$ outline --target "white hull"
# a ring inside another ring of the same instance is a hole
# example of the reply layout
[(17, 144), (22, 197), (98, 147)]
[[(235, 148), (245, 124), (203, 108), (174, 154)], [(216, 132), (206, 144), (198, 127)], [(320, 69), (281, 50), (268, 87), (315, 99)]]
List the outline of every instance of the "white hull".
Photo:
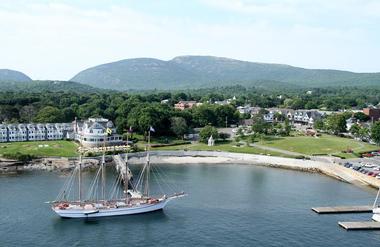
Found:
[(60, 209), (52, 208), (60, 217), (67, 218), (93, 218), (102, 217), (119, 216), (126, 215), (139, 214), (151, 212), (163, 209), (170, 200), (171, 199), (165, 199), (153, 204), (148, 204), (134, 205), (130, 207), (109, 208), (95, 209), (88, 210), (84, 209)]
[(372, 219), (373, 220), (377, 222), (380, 222), (380, 214), (373, 214)]

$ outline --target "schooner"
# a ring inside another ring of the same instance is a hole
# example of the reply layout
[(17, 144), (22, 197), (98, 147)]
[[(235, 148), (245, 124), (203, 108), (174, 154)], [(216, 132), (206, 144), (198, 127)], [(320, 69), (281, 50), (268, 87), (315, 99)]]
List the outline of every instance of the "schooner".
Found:
[[(80, 156), (79, 163), (75, 168), (63, 187), (56, 200), (50, 202), (53, 211), (63, 218), (86, 218), (127, 215), (144, 213), (161, 210), (166, 206), (169, 201), (184, 196), (185, 192), (175, 193), (168, 195), (164, 194), (155, 197), (150, 194), (150, 183), (152, 171), (152, 166), (150, 162), (150, 141), (151, 131), (155, 130), (151, 126), (148, 132), (148, 144), (146, 150), (146, 161), (135, 184), (132, 180), (131, 182), (132, 174), (128, 167), (128, 148), (124, 160), (118, 155), (115, 160), (122, 164), (119, 175), (112, 187), (110, 195), (106, 195), (105, 143), (105, 137), (104, 140), (102, 161), (91, 184), (86, 197), (83, 196), (82, 175), (82, 153)], [(71, 191), (76, 180), (78, 185), (77, 199), (71, 200), (67, 198)], [(156, 177), (161, 176), (157, 167), (155, 170), (157, 174), (153, 173)], [(120, 183), (125, 182), (121, 193), (120, 191)], [(107, 129), (106, 133), (110, 130)]]

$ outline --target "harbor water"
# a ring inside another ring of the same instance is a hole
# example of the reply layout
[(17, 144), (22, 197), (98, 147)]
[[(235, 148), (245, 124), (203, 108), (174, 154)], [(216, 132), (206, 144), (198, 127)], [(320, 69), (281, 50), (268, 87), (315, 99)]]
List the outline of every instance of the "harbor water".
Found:
[[(380, 231), (346, 231), (338, 226), (337, 221), (369, 221), (372, 214), (318, 215), (310, 210), (316, 206), (345, 205), (367, 205), (373, 202), (376, 191), (356, 187), (319, 174), (247, 165), (208, 165), (200, 164), (178, 165), (159, 165), (159, 169), (165, 172), (165, 182), (187, 192), (189, 196), (169, 202), (165, 210), (147, 214), (86, 220), (80, 219), (61, 219), (43, 202), (55, 199), (67, 176), (57, 172), (26, 172), (16, 175), (0, 177), (0, 247), (15, 246), (190, 246), (357, 246), (380, 246)], [(107, 183), (111, 184), (112, 169), (108, 169)], [(88, 181), (94, 172), (85, 172), (84, 176)], [(157, 184), (152, 181), (153, 191), (157, 189)], [(132, 170), (140, 169), (136, 164)]]

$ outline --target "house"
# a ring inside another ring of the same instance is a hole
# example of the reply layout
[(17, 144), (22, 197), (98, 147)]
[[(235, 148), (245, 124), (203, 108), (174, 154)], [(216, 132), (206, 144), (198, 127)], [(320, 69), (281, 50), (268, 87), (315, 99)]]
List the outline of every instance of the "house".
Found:
[(239, 106), (236, 108), (239, 112), (241, 114), (250, 114), (251, 112), (251, 108), (253, 108), (249, 105), (245, 105), (247, 106)]
[(315, 121), (322, 118), (322, 114), (315, 110), (296, 110), (294, 113), (293, 121), (296, 123), (299, 123), (307, 125), (312, 125), (316, 122)]
[(378, 121), (380, 118), (380, 110), (379, 108), (369, 107), (367, 108), (363, 108), (363, 113), (370, 117), (371, 120), (374, 121)]
[(236, 97), (234, 96), (235, 97), (231, 98), (221, 101), (215, 101), (214, 104), (223, 105), (228, 105), (232, 103), (232, 102), (236, 100)]
[[(294, 111), (295, 112), (293, 109), (279, 108), (271, 108), (267, 109), (267, 110), (274, 115), (279, 114), (283, 116), (285, 117), (283, 118), (289, 118), (287, 119), (292, 120), (294, 115)], [(278, 119), (277, 120), (278, 122)]]
[(230, 101), (228, 100), (225, 100), (221, 101), (215, 101), (214, 104), (221, 105), (226, 105), (230, 104)]
[(251, 117), (252, 117), (260, 113), (261, 109), (260, 107), (251, 107), (249, 110), (250, 115), (251, 113)]
[(179, 110), (190, 109), (194, 107), (194, 106), (198, 104), (197, 103), (196, 101), (180, 101), (174, 105), (174, 108)]
[[(68, 136), (73, 136), (74, 140), (78, 141), (82, 146), (87, 147), (100, 147), (104, 145), (107, 146), (113, 146), (125, 144), (122, 139), (122, 136), (116, 133), (116, 128), (113, 123), (113, 122), (107, 119), (103, 118), (90, 118), (84, 121), (79, 121), (75, 120), (73, 123), (73, 135)], [(107, 129), (111, 129), (111, 134), (107, 135)]]
[(170, 100), (168, 99), (163, 99), (163, 101), (162, 99), (160, 103), (163, 104), (169, 104)]
[(264, 122), (265, 121), (269, 123), (272, 123), (274, 120), (274, 114), (273, 112), (269, 112), (269, 113), (263, 115)]

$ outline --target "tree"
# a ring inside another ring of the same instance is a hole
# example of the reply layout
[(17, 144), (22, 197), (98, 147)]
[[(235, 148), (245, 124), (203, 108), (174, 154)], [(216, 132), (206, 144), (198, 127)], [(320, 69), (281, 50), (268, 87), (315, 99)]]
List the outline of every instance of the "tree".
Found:
[(362, 112), (356, 112), (355, 114), (354, 112), (354, 117), (360, 121), (363, 122), (369, 121), (370, 119), (370, 117)]
[(223, 140), (223, 141), (229, 138), (230, 138), (231, 135), (229, 133), (225, 133), (221, 132), (223, 133), (219, 133), (219, 138)]
[(352, 135), (356, 137), (359, 137), (360, 127), (358, 124), (353, 124), (350, 128), (349, 130)]
[(359, 132), (359, 137), (362, 139), (368, 139), (370, 135), (370, 131), (369, 128), (364, 127), (360, 129)]
[(268, 134), (270, 131), (271, 125), (263, 120), (261, 117), (256, 117), (252, 126), (252, 131), (256, 134)]
[(318, 130), (323, 130), (325, 126), (324, 125), (324, 124), (323, 120), (319, 119), (315, 121), (314, 124), (314, 128)]
[(37, 111), (33, 105), (25, 105), (27, 106), (23, 106), (20, 111), (20, 118), (25, 121), (30, 123), (35, 116), (37, 112)]
[(284, 127), (284, 134), (285, 136), (289, 136), (291, 131), (291, 126), (288, 118), (285, 118)]
[(186, 134), (188, 131), (188, 126), (185, 119), (181, 117), (173, 117), (170, 119), (171, 125), (171, 129), (176, 136), (179, 137), (183, 138), (184, 134)]
[(372, 125), (371, 130), (371, 137), (374, 142), (378, 145), (380, 145), (380, 122), (376, 122)]
[(346, 120), (344, 115), (340, 114), (336, 114), (328, 117), (326, 121), (327, 121), (327, 129), (335, 135), (342, 132), (346, 132)]
[(201, 129), (201, 130), (199, 134), (200, 138), (200, 141), (206, 143), (210, 137), (211, 136), (215, 139), (219, 138), (218, 137), (218, 132), (216, 128), (210, 125), (208, 125)]
[(46, 106), (39, 111), (37, 115), (34, 119), (35, 122), (46, 123), (52, 123), (61, 122), (64, 120), (64, 116), (61, 110), (55, 107), (50, 106)]

